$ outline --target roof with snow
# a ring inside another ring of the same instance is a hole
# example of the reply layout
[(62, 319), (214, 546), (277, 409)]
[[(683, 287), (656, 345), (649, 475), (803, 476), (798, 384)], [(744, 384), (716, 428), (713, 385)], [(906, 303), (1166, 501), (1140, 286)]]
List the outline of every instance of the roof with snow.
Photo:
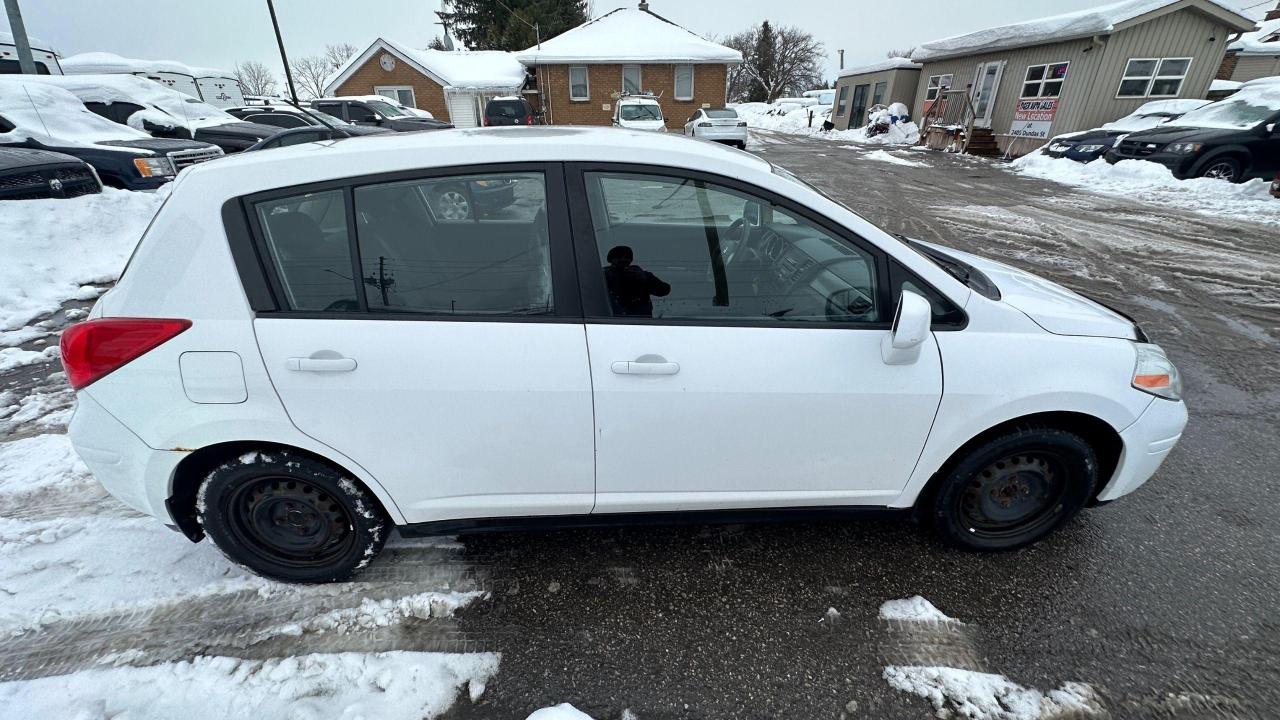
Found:
[(626, 7), (616, 9), (515, 55), (525, 65), (578, 63), (737, 64), (743, 60), (740, 52), (708, 40), (646, 9)]
[(526, 74), (524, 68), (512, 53), (503, 51), (470, 51), (462, 50), (448, 51), (415, 49), (406, 44), (380, 37), (373, 42), (366, 51), (349, 59), (328, 80), (325, 87), (326, 94), (332, 94), (361, 67), (380, 52), (387, 52), (407, 63), (442, 86), (457, 89), (499, 89), (516, 90), (522, 86)]
[(1280, 19), (1260, 22), (1256, 31), (1243, 34), (1238, 40), (1228, 45), (1228, 50), (1244, 55), (1280, 55)]
[(1156, 16), (1184, 9), (1194, 9), (1219, 19), (1236, 30), (1245, 31), (1254, 28), (1254, 22), (1222, 0), (1123, 0), (1111, 4), (1054, 16), (986, 29), (921, 44), (912, 53), (911, 60), (920, 62), (1063, 41), (1096, 35), (1106, 35), (1124, 29), (1135, 21), (1152, 19)]
[(841, 70), (837, 76), (841, 78), (856, 75), (860, 75), (881, 72), (890, 70), (909, 69), (919, 70), (922, 66), (907, 57), (894, 57), (878, 63), (859, 67)]
[[(28, 35), (28, 43), (31, 48), (41, 50), (52, 50), (51, 45), (45, 41), (33, 36)], [(13, 36), (10, 32), (4, 31), (0, 31), (0, 45), (15, 45)]]
[(129, 58), (106, 52), (89, 52), (70, 56), (59, 61), (65, 73), (70, 74), (169, 73), (186, 75), (196, 78), (208, 77), (231, 78), (235, 75), (225, 69), (191, 66), (181, 62), (169, 60), (149, 60)]

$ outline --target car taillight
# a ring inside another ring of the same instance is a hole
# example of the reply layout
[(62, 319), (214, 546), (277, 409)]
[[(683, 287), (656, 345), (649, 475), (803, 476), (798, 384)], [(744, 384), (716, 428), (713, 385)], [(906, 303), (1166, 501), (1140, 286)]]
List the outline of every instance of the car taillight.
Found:
[(484, 126), (488, 126), (490, 125), (489, 118), (486, 116), (482, 118), (482, 125)]
[(527, 117), (526, 115), (526, 125), (532, 126), (533, 124), (533, 119), (532, 115), (528, 115)]
[(77, 390), (83, 388), (162, 344), (192, 326), (191, 321), (182, 319), (122, 318), (106, 318), (86, 321), (71, 326), (62, 332), (60, 345), (62, 360), (70, 385)]

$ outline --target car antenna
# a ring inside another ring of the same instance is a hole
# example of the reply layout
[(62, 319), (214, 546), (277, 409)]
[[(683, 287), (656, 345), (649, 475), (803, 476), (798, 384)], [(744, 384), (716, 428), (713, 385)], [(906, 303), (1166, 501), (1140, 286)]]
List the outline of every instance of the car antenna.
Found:
[(313, 113), (310, 109), (302, 107), (299, 103), (289, 98), (283, 98), (285, 102), (294, 107), (304, 114), (314, 119), (341, 137), (346, 138), (353, 137), (352, 134), (345, 130), (332, 125), (317, 114)]

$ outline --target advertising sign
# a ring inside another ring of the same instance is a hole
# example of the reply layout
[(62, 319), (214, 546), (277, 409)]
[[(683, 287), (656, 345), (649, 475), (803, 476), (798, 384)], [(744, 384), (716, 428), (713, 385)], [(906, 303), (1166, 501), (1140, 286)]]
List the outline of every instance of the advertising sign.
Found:
[(1010, 136), (1030, 138), (1048, 139), (1058, 107), (1059, 98), (1024, 99), (1018, 102), (1010, 132)]

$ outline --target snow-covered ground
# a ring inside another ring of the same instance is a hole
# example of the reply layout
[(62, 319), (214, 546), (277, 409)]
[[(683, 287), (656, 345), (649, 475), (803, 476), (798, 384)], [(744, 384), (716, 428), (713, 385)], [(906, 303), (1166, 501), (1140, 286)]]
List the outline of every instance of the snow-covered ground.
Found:
[(919, 128), (913, 123), (892, 125), (888, 133), (869, 137), (865, 128), (823, 131), (823, 118), (816, 111), (811, 124), (809, 118), (810, 108), (800, 107), (781, 114), (769, 114), (774, 105), (756, 102), (732, 105), (750, 128), (862, 145), (913, 145), (919, 140)]
[(1269, 183), (1259, 179), (1239, 184), (1209, 179), (1177, 180), (1166, 167), (1150, 161), (1128, 160), (1111, 165), (1101, 160), (1085, 164), (1066, 159), (1054, 159), (1036, 152), (1012, 162), (1011, 168), (1016, 172), (1081, 188), (1093, 192), (1124, 197), (1135, 201), (1193, 211), (1202, 214), (1280, 225), (1280, 202), (1269, 194)]

